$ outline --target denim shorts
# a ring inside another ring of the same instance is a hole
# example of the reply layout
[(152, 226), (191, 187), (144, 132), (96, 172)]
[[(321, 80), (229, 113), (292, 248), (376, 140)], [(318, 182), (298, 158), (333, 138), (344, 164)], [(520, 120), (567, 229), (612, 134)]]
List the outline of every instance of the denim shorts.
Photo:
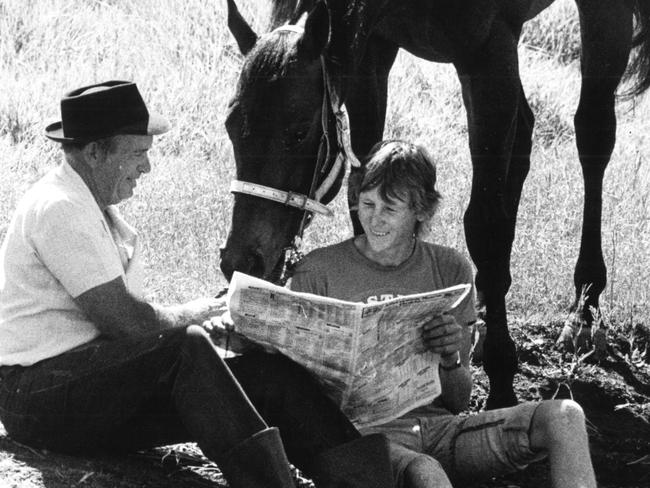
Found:
[(453, 415), (439, 407), (427, 406), (416, 409), (393, 421), (379, 426), (363, 429), (362, 434), (378, 432), (386, 434), (390, 440), (418, 452), (426, 453), (440, 462), (450, 479), (455, 483), (484, 480), (524, 468), (531, 463), (546, 458), (546, 451), (533, 451), (529, 444), (529, 430), (538, 402), (527, 402), (511, 408), (486, 411), (469, 415)]

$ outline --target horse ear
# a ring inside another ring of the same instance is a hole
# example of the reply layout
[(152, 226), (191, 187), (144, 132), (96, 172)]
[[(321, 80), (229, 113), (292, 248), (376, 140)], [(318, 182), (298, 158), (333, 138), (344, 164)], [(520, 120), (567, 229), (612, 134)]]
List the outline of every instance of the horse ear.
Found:
[(237, 43), (242, 54), (245, 55), (250, 51), (257, 41), (258, 37), (257, 35), (239, 12), (234, 0), (227, 0), (228, 10), (228, 16), (227, 20), (229, 29), (233, 35)]
[(328, 44), (330, 33), (330, 18), (328, 9), (324, 1), (319, 1), (316, 5), (310, 12), (304, 22), (304, 34), (300, 42), (299, 49), (311, 59), (316, 59), (322, 54)]

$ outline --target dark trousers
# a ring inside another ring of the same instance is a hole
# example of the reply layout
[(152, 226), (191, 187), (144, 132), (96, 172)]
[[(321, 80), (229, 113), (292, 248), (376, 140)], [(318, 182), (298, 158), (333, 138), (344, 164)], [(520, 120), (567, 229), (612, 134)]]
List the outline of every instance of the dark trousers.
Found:
[(309, 473), (311, 460), (319, 453), (358, 437), (358, 432), (332, 401), (327, 398), (311, 375), (297, 364), (279, 354), (253, 353), (226, 360), (221, 359), (206, 332), (197, 325), (186, 328), (163, 331), (143, 338), (111, 341), (97, 341), (86, 347), (25, 367), (0, 367), (0, 418), (11, 438), (28, 445), (73, 453), (100, 450), (128, 451), (181, 442), (196, 441), (206, 456), (218, 463), (227, 451), (268, 424), (279, 427), (288, 457), (292, 463)]

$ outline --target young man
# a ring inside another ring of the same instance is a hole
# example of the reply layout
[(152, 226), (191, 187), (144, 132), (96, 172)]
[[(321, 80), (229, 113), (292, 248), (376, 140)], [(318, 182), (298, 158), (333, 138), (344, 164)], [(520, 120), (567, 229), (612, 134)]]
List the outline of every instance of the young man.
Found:
[[(471, 416), (456, 416), (468, 406), (472, 384), (469, 362), (471, 326), (476, 319), (473, 298), (470, 294), (452, 313), (437, 317), (423, 327), (423, 341), (430, 350), (440, 355), (439, 371), (442, 394), (430, 405), (426, 405), (386, 424), (371, 428), (365, 432), (383, 432), (394, 442), (434, 458), (445, 471), (434, 466), (430, 478), (436, 487), (474, 482), (526, 467), (530, 463), (546, 457), (550, 460), (552, 484), (556, 488), (594, 488), (596, 484), (590, 458), (584, 416), (579, 404), (569, 400), (525, 403), (512, 408), (482, 412)], [(368, 157), (360, 188), (358, 215), (365, 233), (340, 243), (313, 251), (299, 263), (291, 283), (291, 289), (347, 300), (365, 302), (430, 291), (473, 281), (471, 265), (457, 251), (420, 240), (436, 210), (440, 196), (436, 188), (435, 164), (422, 148), (403, 141), (388, 141), (375, 146)], [(415, 486), (422, 478), (422, 470), (406, 469), (407, 486)]]

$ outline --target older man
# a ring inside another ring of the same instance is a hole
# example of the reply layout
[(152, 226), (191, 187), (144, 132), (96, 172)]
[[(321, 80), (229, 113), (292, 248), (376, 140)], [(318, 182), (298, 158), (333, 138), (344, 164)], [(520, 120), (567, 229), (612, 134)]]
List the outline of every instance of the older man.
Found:
[(205, 329), (194, 325), (224, 311), (224, 302), (207, 297), (167, 308), (141, 299), (136, 232), (121, 217), (114, 205), (132, 196), (139, 177), (151, 170), (148, 154), (154, 136), (169, 130), (165, 119), (149, 112), (134, 82), (113, 81), (74, 90), (61, 99), (62, 120), (45, 128), (47, 137), (62, 144), (64, 161), (35, 184), (20, 201), (0, 251), (0, 418), (10, 436), (25, 444), (70, 452), (104, 449), (128, 450), (195, 440), (207, 456), (218, 463), (232, 487), (288, 487), (294, 485), (277, 427), (269, 428), (253, 403), (269, 421), (281, 427), (291, 460), (321, 482), (320, 486), (339, 486), (336, 477), (345, 476), (352, 486), (390, 486), (392, 476), (386, 462), (387, 444), (383, 437), (359, 438), (359, 434), (302, 369), (282, 356), (262, 353), (248, 354), (223, 362)]

